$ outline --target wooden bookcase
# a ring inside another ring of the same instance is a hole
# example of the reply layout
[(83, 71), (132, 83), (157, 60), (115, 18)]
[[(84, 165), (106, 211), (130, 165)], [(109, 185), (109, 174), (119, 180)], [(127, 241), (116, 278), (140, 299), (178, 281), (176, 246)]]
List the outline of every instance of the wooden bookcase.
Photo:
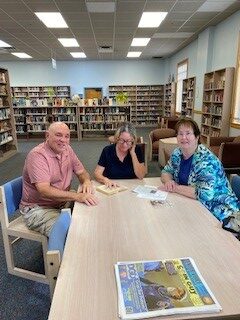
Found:
[(34, 86), (29, 87), (12, 87), (12, 91), (14, 108), (14, 113), (16, 124), (16, 129), (17, 135), (29, 138), (43, 135), (51, 122), (60, 121), (67, 123), (73, 135), (77, 136), (78, 130), (77, 107), (69, 102), (70, 96), (70, 86)]
[(16, 135), (14, 118), (12, 101), (11, 96), (11, 91), (10, 87), (8, 71), (6, 69), (0, 68), (0, 162), (1, 162), (9, 158), (17, 152), (17, 140)]
[(173, 82), (164, 85), (164, 105), (163, 116), (166, 117), (171, 117), (175, 115), (176, 99), (176, 84), (177, 83)]
[(122, 92), (126, 92), (128, 95), (128, 102), (131, 107), (131, 120), (133, 124), (137, 127), (151, 127), (155, 126), (158, 122), (163, 113), (163, 101), (164, 85), (116, 85), (114, 86), (109, 86), (109, 97), (115, 100), (118, 93)]
[(233, 82), (234, 74), (234, 68), (232, 67), (210, 72), (205, 74), (204, 78), (203, 99), (202, 115), (201, 132), (202, 141), (205, 143), (208, 143), (208, 138), (211, 137), (228, 136), (229, 134), (230, 119), (231, 105)]
[(110, 134), (113, 134), (118, 127), (120, 123), (128, 121), (131, 122), (131, 107), (128, 105), (99, 105), (97, 106), (86, 106), (78, 107), (79, 129), (79, 136), (81, 140), (83, 137), (92, 136), (106, 136)]
[(195, 77), (191, 77), (183, 80), (182, 96), (182, 100), (181, 115), (184, 116), (193, 118), (194, 105), (195, 99), (195, 95), (196, 79)]

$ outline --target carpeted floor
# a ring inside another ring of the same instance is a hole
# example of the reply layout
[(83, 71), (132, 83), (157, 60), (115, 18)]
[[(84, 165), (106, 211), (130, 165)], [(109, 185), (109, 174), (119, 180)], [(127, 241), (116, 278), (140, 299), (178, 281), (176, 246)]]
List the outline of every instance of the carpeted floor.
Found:
[[(6, 265), (2, 237), (0, 232), (0, 299), (1, 303), (0, 310), (0, 320), (44, 320), (48, 318), (50, 303), (49, 286), (24, 279), (8, 274)], [(0, 185), (22, 174), (22, 170), (27, 153), (36, 145), (42, 141), (23, 141), (19, 140), (19, 152), (12, 158), (0, 164)], [(14, 255), (19, 266), (28, 265), (32, 270), (43, 271), (42, 255), (41, 251), (41, 247), (38, 243), (22, 240), (16, 243), (14, 250)], [(92, 173), (96, 166), (100, 154), (103, 147), (108, 144), (108, 140), (100, 140), (72, 141), (71, 145), (88, 171)], [(151, 161), (148, 166), (148, 176), (160, 176), (160, 170), (157, 161)], [(137, 134), (142, 136), (147, 143), (148, 132), (152, 129), (143, 129)], [(73, 187), (76, 188), (78, 184), (76, 178), (73, 182)]]

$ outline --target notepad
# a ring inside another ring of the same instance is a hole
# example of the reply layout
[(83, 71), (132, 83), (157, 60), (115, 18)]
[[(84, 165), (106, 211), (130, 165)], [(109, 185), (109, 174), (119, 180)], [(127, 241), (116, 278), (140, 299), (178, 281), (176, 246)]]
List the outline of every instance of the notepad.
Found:
[(96, 190), (103, 193), (107, 195), (112, 195), (117, 193), (123, 191), (127, 190), (128, 188), (124, 186), (112, 187), (111, 188), (104, 185), (101, 185), (97, 187), (96, 186)]

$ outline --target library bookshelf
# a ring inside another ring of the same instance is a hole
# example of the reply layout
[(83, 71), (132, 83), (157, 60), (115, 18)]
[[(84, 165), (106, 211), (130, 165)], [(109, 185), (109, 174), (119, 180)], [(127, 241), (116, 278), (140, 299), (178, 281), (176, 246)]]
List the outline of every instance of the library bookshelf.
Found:
[(51, 122), (58, 121), (63, 121), (68, 124), (70, 129), (76, 136), (78, 131), (77, 125), (78, 123), (77, 119), (76, 106), (69, 104), (70, 94), (70, 86), (32, 86), (30, 87), (12, 87), (13, 105), (14, 114), (16, 125), (16, 131), (17, 135), (29, 138), (43, 135)]
[(201, 130), (201, 137), (203, 142), (208, 144), (209, 137), (229, 136), (229, 129), (231, 106), (232, 93), (234, 74), (234, 67), (230, 67), (219, 70), (211, 72), (205, 74), (204, 78), (203, 99), (202, 113)]
[(122, 92), (127, 94), (128, 98), (128, 103), (131, 107), (131, 122), (137, 127), (153, 127), (158, 123), (159, 119), (163, 114), (163, 108), (164, 86), (162, 85), (110, 85), (109, 88), (109, 97), (116, 101), (117, 95)]
[(79, 138), (81, 139), (85, 137), (102, 136), (107, 136), (113, 134), (120, 124), (124, 122), (131, 122), (131, 105), (96, 105), (94, 106), (84, 106), (78, 107), (79, 131)]
[(6, 160), (12, 156), (17, 152), (17, 142), (13, 109), (9, 79), (8, 71), (6, 69), (0, 68), (0, 162)]
[(184, 116), (193, 118), (194, 107), (195, 97), (196, 79), (195, 77), (191, 77), (183, 80), (182, 98), (181, 115)]
[(174, 82), (170, 82), (172, 83), (165, 84), (164, 87), (164, 103), (163, 116), (166, 117), (171, 117), (175, 115), (176, 101), (176, 83)]

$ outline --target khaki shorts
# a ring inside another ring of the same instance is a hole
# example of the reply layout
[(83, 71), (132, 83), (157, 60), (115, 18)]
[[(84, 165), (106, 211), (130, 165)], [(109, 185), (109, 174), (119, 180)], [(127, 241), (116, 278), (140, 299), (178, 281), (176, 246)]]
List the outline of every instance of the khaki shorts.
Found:
[(37, 206), (34, 207), (29, 209), (30, 210), (24, 210), (28, 208), (24, 208), (21, 212), (23, 215), (23, 217), (28, 228), (31, 230), (37, 231), (46, 236), (49, 237), (50, 232), (53, 225), (59, 216), (61, 209), (43, 207)]

